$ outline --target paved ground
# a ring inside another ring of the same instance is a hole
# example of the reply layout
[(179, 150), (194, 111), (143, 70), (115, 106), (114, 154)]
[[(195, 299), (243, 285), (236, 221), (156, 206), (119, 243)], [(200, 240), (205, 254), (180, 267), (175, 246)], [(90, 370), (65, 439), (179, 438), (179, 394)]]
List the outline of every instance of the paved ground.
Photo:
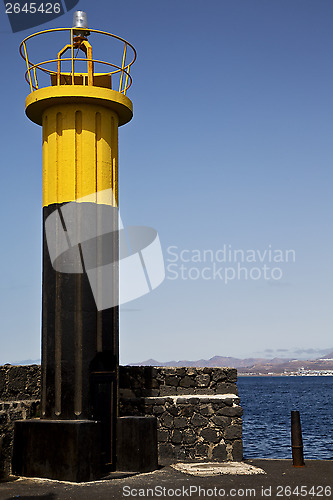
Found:
[(55, 481), (21, 478), (0, 484), (0, 500), (6, 500), (18, 499), (23, 500), (114, 500), (143, 498), (154, 499), (170, 499), (182, 498), (201, 499), (206, 498), (219, 499), (223, 498), (282, 499), (318, 499), (333, 498), (333, 460), (322, 461), (316, 460), (307, 460), (305, 468), (293, 468), (291, 460), (264, 460), (257, 459), (245, 461), (246, 463), (264, 470), (267, 474), (246, 475), (242, 474), (232, 475), (218, 475), (202, 477), (183, 473), (168, 465), (152, 473), (144, 474), (136, 474), (114, 473), (112, 478), (102, 481), (79, 484), (59, 482)]

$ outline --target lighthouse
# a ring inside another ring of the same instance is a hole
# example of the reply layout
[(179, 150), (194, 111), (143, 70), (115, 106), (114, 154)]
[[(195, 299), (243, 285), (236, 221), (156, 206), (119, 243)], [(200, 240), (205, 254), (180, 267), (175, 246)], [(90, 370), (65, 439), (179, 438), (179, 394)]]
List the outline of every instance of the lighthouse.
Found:
[[(133, 115), (133, 105), (126, 93), (133, 82), (129, 71), (136, 58), (135, 49), (129, 42), (115, 35), (88, 27), (86, 14), (78, 10), (74, 15), (73, 27), (47, 30), (30, 35), (21, 43), (20, 52), (26, 63), (26, 79), (30, 89), (25, 105), (26, 117), (42, 127), (43, 198), (43, 272), (42, 295), (42, 365), (40, 418), (18, 422), (15, 429), (14, 456), (13, 467), (16, 474), (74, 481), (85, 481), (97, 478), (105, 471), (115, 467), (115, 450), (116, 422), (118, 414), (119, 345), (118, 276), (119, 227), (118, 206), (118, 128), (130, 121)], [(112, 307), (103, 308), (103, 298), (96, 295), (105, 293), (105, 287), (99, 284), (103, 276), (95, 273), (96, 287), (92, 290), (89, 272), (106, 262), (113, 266), (112, 291)], [(51, 59), (35, 63), (29, 46), (39, 44), (49, 47)], [(110, 44), (117, 60), (105, 61), (94, 51), (94, 43), (103, 48)]]

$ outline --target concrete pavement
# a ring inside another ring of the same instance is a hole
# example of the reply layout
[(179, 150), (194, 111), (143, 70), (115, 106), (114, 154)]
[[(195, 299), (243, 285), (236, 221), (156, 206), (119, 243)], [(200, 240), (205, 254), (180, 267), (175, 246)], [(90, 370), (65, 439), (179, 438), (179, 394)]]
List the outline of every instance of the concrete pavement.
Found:
[(9, 481), (0, 483), (0, 500), (6, 500), (18, 499), (23, 500), (115, 500), (143, 498), (154, 499), (169, 499), (184, 498), (199, 499), (208, 498), (219, 499), (223, 498), (282, 499), (318, 499), (333, 498), (333, 460), (306, 460), (305, 468), (293, 468), (291, 460), (254, 459), (243, 461), (248, 465), (262, 469), (265, 473), (248, 475), (244, 473), (201, 476), (185, 473), (175, 469), (168, 464), (153, 472), (144, 474), (115, 473), (100, 481), (78, 484), (47, 480), (22, 478), (13, 478)]

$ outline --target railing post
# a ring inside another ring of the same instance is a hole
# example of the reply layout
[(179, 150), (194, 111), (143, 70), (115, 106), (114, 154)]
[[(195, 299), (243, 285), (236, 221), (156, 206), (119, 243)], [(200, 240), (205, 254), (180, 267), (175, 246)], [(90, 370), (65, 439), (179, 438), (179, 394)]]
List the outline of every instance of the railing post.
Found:
[(72, 28), (70, 32), (71, 34), (71, 69), (72, 77), (71, 82), (73, 86), (75, 81), (74, 76), (74, 43), (73, 41), (74, 33)]
[(26, 45), (27, 44), (23, 43), (24, 50), (27, 67), (27, 70), (29, 78), (30, 88), (31, 86), (31, 92), (33, 92), (33, 87), (31, 77), (29, 64), (27, 52)]
[(293, 467), (304, 467), (303, 445), (302, 434), (301, 426), (300, 415), (299, 411), (291, 411), (291, 439), (292, 449)]
[(125, 65), (126, 54), (127, 48), (127, 43), (125, 43), (123, 57), (121, 71), (120, 81), (119, 86), (119, 92), (121, 92), (123, 78), (123, 74)]

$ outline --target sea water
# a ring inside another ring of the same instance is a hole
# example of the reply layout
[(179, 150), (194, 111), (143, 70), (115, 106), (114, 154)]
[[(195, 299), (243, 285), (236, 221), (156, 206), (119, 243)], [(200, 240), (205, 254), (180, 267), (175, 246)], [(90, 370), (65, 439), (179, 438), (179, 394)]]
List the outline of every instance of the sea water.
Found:
[(244, 410), (243, 423), (243, 434), (244, 458), (291, 458), (291, 410), (300, 410), (303, 437), (304, 459), (333, 459), (333, 376), (303, 376), (289, 377), (285, 376), (273, 377), (251, 377), (238, 377), (238, 388), (241, 401), (240, 403)]

